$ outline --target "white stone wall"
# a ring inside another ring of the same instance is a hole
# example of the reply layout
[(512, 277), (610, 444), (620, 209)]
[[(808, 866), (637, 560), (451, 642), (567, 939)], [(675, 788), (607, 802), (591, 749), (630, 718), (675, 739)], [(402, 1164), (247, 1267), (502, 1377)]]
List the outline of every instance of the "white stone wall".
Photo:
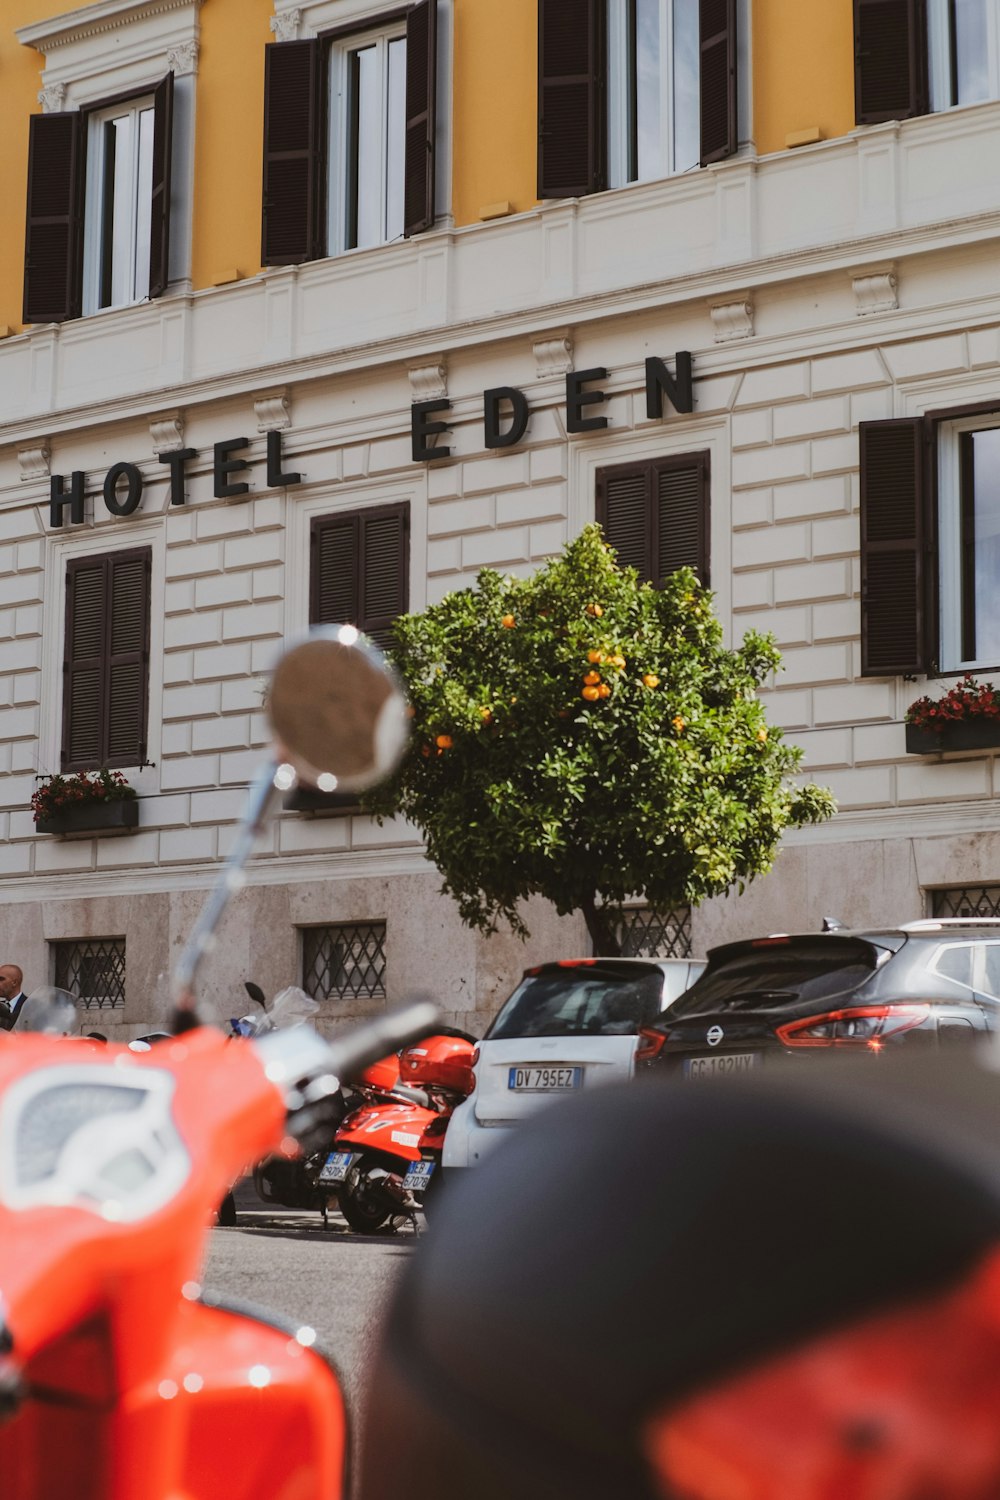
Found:
[[(0, 953), (39, 977), (55, 937), (128, 935), (130, 1026), (162, 1012), (169, 963), (231, 837), (267, 735), (260, 697), (274, 654), (307, 623), (309, 524), (316, 515), (403, 500), (411, 504), (411, 609), (470, 583), (484, 564), (522, 575), (552, 555), (593, 516), (595, 470), (604, 465), (700, 448), (711, 451), (711, 579), (730, 640), (750, 627), (775, 632), (785, 667), (768, 692), (769, 713), (805, 751), (805, 771), (834, 789), (842, 810), (830, 826), (789, 834), (775, 871), (742, 897), (710, 903), (694, 917), (695, 947), (764, 929), (816, 926), (827, 912), (855, 922), (921, 916), (930, 886), (1000, 880), (1000, 808), (991, 753), (922, 761), (904, 754), (903, 713), (927, 684), (859, 678), (858, 422), (1000, 398), (1000, 299), (995, 274), (1000, 184), (978, 172), (973, 193), (964, 153), (1000, 141), (1000, 104), (869, 131), (763, 162), (735, 161), (699, 174), (300, 269), (269, 273), (247, 284), (32, 333), (0, 345)], [(536, 907), (529, 946), (464, 933), (406, 826), (282, 813), (265, 836), (205, 982), (222, 998), (251, 976), (272, 988), (296, 976), (297, 924), (376, 917), (390, 920), (390, 997), (432, 977), (452, 1017), (485, 1017), (525, 963), (584, 950), (583, 926)], [(36, 773), (58, 768), (64, 563), (74, 553), (144, 543), (154, 554), (149, 766), (130, 775), (141, 795), (141, 829), (131, 836), (62, 842), (35, 834), (28, 805)], [(695, 412), (645, 417), (644, 358), (693, 352)], [(526, 440), (508, 453), (483, 449), (482, 391), (497, 384), (522, 388), (533, 409)], [(438, 388), (449, 394), (452, 459), (414, 466), (410, 453), (410, 402)], [(607, 367), (607, 431), (566, 436), (565, 370)], [(48, 475), (80, 468), (97, 494), (84, 527), (48, 528)], [(240, 434), (251, 438), (248, 498), (212, 500), (211, 444)], [(140, 511), (110, 519), (98, 497), (104, 470), (120, 458), (140, 464), (147, 484)], [(187, 506), (171, 508), (159, 452), (167, 432), (202, 454), (189, 468)], [(303, 480), (288, 491), (266, 489), (263, 427), (284, 421), (284, 464)]]

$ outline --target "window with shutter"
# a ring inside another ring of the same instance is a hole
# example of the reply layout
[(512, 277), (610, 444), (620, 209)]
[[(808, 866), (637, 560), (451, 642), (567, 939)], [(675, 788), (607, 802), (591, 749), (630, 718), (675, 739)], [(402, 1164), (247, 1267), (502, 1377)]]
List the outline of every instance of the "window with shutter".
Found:
[(856, 99), (856, 117), (859, 125), (906, 118), (1000, 97), (1000, 11), (995, 0), (854, 0)]
[(263, 255), (264, 264), (288, 264), (386, 243), (431, 228), (435, 218), (437, 107), (438, 0), (422, 0), (416, 5), (351, 22), (322, 38), (272, 44), (266, 48)]
[(80, 314), (80, 257), (83, 120), (79, 112), (31, 116), (29, 123), (28, 189), (23, 316), (25, 323), (59, 322)]
[(151, 553), (148, 548), (72, 559), (67, 563), (64, 672), (62, 769), (76, 771), (141, 765), (145, 761), (148, 696)]
[(924, 672), (928, 668), (930, 619), (926, 604), (927, 577), (924, 566), (927, 535), (923, 422), (918, 417), (860, 424), (861, 525), (862, 675), (874, 676)]
[(391, 644), (391, 623), (408, 608), (409, 544), (409, 505), (404, 503), (315, 519), (311, 527), (311, 550), (310, 624), (353, 623), (384, 650)]
[(544, 0), (540, 7), (540, 106), (539, 197), (569, 196), (680, 173), (734, 154), (738, 148), (738, 0), (569, 0)]
[(666, 576), (680, 567), (691, 567), (705, 586), (709, 583), (710, 455), (705, 451), (597, 470), (596, 481), (596, 515), (607, 541), (616, 551), (620, 565), (636, 567), (641, 577), (660, 585)]

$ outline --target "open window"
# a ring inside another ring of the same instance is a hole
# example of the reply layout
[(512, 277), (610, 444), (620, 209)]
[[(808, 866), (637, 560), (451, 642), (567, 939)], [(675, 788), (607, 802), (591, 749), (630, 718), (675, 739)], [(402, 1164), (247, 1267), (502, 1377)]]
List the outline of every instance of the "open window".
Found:
[(862, 670), (867, 675), (959, 673), (1000, 665), (1000, 629), (996, 609), (1000, 577), (1000, 405), (994, 409), (957, 410), (861, 425)]
[(856, 75), (856, 119), (861, 125), (911, 117), (1000, 97), (1000, 13), (995, 0), (854, 0)]
[(265, 265), (290, 264), (389, 242), (430, 229), (435, 219), (436, 113), (438, 28), (436, 0), (422, 0), (402, 13), (394, 11), (316, 38), (272, 43), (266, 49), (262, 260)]
[(539, 0), (539, 109), (538, 194), (543, 198), (578, 196), (633, 182), (665, 177), (728, 157), (738, 150), (738, 0)]

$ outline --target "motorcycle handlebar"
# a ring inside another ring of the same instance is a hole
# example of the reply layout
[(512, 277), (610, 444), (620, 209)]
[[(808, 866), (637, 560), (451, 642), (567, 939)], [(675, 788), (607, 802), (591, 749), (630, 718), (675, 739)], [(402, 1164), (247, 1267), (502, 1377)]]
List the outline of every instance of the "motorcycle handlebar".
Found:
[(437, 1005), (429, 1000), (418, 1000), (328, 1041), (307, 1025), (301, 1024), (282, 1031), (271, 1032), (253, 1042), (263, 1061), (266, 1077), (285, 1095), (292, 1133), (300, 1137), (314, 1125), (316, 1109), (339, 1087), (340, 1078), (348, 1078), (370, 1064), (433, 1031), (440, 1013)]

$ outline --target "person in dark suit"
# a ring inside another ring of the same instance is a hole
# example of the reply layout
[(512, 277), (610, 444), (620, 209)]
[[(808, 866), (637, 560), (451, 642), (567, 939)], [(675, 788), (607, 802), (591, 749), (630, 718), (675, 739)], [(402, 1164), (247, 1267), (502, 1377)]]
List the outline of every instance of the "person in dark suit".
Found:
[(15, 1027), (23, 1005), (27, 997), (23, 991), (23, 974), (18, 966), (11, 964), (0, 965), (0, 1029), (10, 1031)]

